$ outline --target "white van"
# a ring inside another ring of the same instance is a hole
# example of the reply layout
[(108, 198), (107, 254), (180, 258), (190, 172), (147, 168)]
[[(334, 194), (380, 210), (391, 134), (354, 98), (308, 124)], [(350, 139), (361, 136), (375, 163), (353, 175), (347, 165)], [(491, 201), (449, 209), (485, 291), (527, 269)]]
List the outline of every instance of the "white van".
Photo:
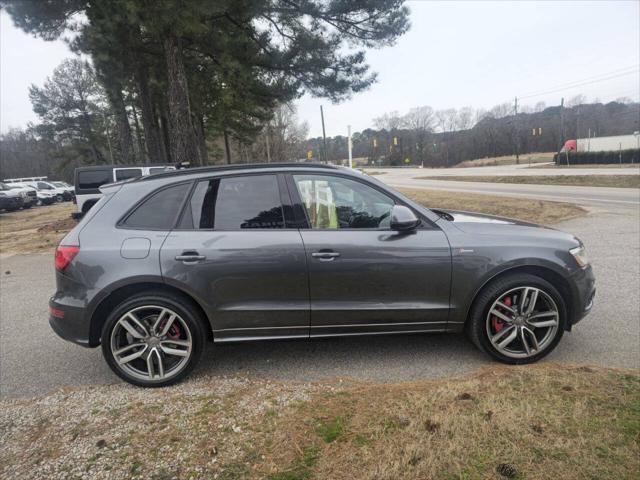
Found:
[(75, 169), (74, 179), (75, 193), (75, 201), (77, 205), (77, 213), (73, 216), (77, 218), (85, 214), (102, 196), (99, 187), (106, 184), (175, 169), (174, 165), (150, 165), (146, 166), (134, 165), (99, 165), (95, 166), (80, 167)]

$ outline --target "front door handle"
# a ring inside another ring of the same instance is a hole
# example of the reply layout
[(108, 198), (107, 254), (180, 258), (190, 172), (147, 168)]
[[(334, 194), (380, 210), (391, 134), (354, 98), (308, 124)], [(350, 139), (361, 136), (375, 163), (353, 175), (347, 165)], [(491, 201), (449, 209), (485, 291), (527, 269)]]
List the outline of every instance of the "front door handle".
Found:
[(326, 251), (321, 251), (319, 252), (314, 252), (312, 253), (312, 257), (317, 258), (322, 261), (331, 261), (340, 256), (340, 253), (336, 252)]
[(196, 252), (184, 252), (180, 255), (177, 255), (175, 258), (176, 261), (180, 261), (186, 264), (192, 264), (206, 259), (206, 256), (200, 255)]

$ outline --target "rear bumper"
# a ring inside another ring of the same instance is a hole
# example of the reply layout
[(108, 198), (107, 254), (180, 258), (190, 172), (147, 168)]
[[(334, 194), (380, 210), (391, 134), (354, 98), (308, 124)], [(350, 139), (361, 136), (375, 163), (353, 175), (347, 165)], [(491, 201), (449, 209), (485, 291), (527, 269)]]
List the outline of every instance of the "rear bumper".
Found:
[(52, 297), (49, 301), (49, 323), (54, 332), (63, 339), (85, 347), (94, 347), (90, 341), (90, 323), (86, 318), (86, 309), (75, 305), (71, 305), (63, 301), (59, 301)]
[(573, 306), (570, 324), (567, 326), (570, 331), (572, 325), (576, 324), (590, 312), (594, 304), (596, 290), (595, 281), (595, 277), (591, 266), (590, 265), (583, 269), (580, 269), (573, 274), (570, 280), (573, 292)]

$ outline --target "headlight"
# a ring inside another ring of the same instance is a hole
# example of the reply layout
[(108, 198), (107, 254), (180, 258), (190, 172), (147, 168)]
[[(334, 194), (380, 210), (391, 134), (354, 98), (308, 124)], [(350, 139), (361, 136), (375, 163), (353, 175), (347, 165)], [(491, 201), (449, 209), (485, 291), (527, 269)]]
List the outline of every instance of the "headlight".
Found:
[(587, 257), (585, 247), (581, 245), (570, 250), (570, 252), (580, 267), (584, 267), (588, 265), (589, 261)]

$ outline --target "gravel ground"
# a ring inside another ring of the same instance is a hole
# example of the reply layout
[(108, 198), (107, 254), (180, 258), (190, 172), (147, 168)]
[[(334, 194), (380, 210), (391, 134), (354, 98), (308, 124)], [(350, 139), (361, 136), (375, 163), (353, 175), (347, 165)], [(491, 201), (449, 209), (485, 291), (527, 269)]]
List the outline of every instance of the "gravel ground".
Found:
[[(348, 377), (382, 382), (434, 378), (470, 372), (490, 362), (461, 335), (403, 335), (397, 336), (217, 345), (209, 347), (191, 381), (203, 376), (220, 376), (240, 374), (277, 379), (307, 381), (338, 377)], [(0, 258), (0, 393), (4, 396), (26, 396), (46, 393), (60, 387), (120, 383), (104, 363), (99, 349), (85, 349), (59, 339), (48, 326), (47, 299), (55, 289), (52, 254), (34, 254)], [(577, 235), (585, 242), (596, 273), (598, 292), (593, 312), (564, 337), (558, 348), (548, 357), (548, 361), (586, 363), (615, 367), (640, 368), (640, 214), (637, 208), (622, 208), (615, 211), (602, 211), (563, 223), (559, 227)]]

